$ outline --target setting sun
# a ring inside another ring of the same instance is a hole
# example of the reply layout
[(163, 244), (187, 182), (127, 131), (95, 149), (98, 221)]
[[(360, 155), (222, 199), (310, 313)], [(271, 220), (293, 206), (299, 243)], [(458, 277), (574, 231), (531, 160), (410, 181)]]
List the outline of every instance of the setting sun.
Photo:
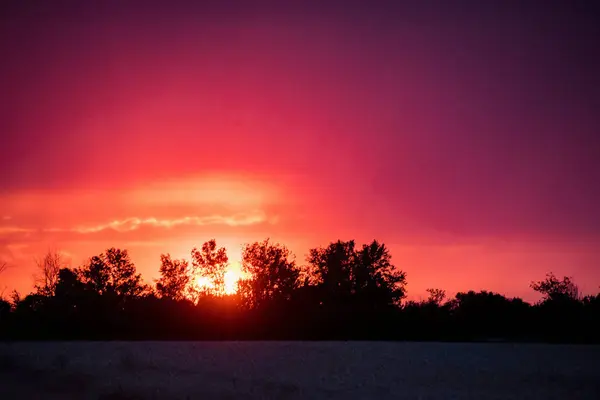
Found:
[[(242, 273), (239, 268), (234, 267), (230, 266), (224, 275), (224, 280), (223, 293), (227, 295), (235, 294), (237, 290), (238, 281), (242, 278)], [(214, 287), (213, 283), (211, 282), (209, 278), (200, 276), (196, 278), (195, 282), (198, 289), (208, 289)]]
[(212, 282), (210, 282), (209, 278), (200, 276), (201, 277), (197, 277), (195, 281), (196, 282), (196, 286), (200, 289), (206, 288), (210, 288), (213, 286)]
[(225, 274), (224, 279), (224, 293), (228, 295), (233, 294), (237, 292), (238, 281), (241, 279), (241, 275), (239, 271), (235, 269), (230, 268)]

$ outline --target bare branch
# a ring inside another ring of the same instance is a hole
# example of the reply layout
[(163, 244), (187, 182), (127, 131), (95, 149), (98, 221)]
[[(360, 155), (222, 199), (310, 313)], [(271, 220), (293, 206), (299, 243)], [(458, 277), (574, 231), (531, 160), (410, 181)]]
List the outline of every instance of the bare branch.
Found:
[(44, 257), (35, 261), (37, 266), (38, 272), (34, 277), (35, 285), (40, 293), (46, 295), (53, 295), (58, 282), (59, 272), (64, 265), (64, 261), (62, 255), (57, 251), (48, 251)]

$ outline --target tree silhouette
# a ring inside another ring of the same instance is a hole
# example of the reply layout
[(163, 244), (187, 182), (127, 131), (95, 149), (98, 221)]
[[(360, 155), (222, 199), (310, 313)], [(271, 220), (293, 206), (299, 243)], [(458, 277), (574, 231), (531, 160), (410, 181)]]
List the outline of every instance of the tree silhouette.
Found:
[(492, 337), (492, 336), (501, 337), (515, 335), (515, 331), (519, 329), (526, 331), (525, 327), (528, 322), (526, 317), (529, 306), (528, 304), (519, 299), (509, 299), (500, 294), (484, 290), (479, 292), (471, 291), (465, 293), (461, 292), (457, 293), (455, 299), (452, 303), (452, 313), (456, 321), (459, 325), (463, 335), (471, 338)]
[(429, 288), (425, 290), (429, 293), (428, 302), (434, 304), (438, 306), (441, 306), (444, 301), (446, 297), (446, 291), (441, 289)]
[(114, 248), (109, 248), (106, 252), (91, 258), (88, 264), (82, 267), (80, 271), (84, 283), (92, 290), (98, 294), (113, 294), (123, 298), (139, 296), (145, 289), (141, 282), (141, 275), (136, 273), (136, 269), (129, 256), (128, 251)]
[(77, 272), (69, 268), (63, 268), (59, 270), (57, 283), (55, 289), (55, 297), (63, 299), (75, 299), (82, 296), (86, 289), (86, 285), (79, 279)]
[(55, 312), (62, 318), (73, 321), (77, 321), (81, 318), (96, 320), (100, 306), (96, 293), (92, 292), (87, 285), (82, 282), (78, 273), (70, 268), (61, 268), (58, 275), (58, 280), (54, 291), (53, 304)]
[(570, 277), (564, 276), (562, 280), (560, 280), (551, 272), (547, 273), (546, 277), (543, 281), (531, 282), (530, 286), (533, 290), (538, 292), (543, 295), (543, 300), (546, 301), (571, 300), (579, 300), (579, 290), (576, 284), (572, 282)]
[(365, 293), (369, 299), (378, 301), (383, 305), (398, 305), (405, 296), (406, 275), (403, 271), (397, 270), (395, 266), (391, 263), (391, 256), (388, 249), (384, 244), (374, 240), (372, 243), (363, 245), (362, 249), (357, 254), (358, 263), (355, 268), (355, 279), (356, 283), (354, 289), (356, 293)]
[(172, 260), (170, 254), (161, 254), (160, 279), (156, 281), (156, 286), (157, 294), (162, 298), (166, 298), (176, 300), (180, 300), (184, 298), (186, 294), (186, 290), (191, 280), (189, 267), (189, 263), (185, 260)]
[(0, 322), (4, 322), (7, 319), (9, 315), (11, 310), (11, 306), (10, 302), (2, 298), (0, 298)]
[(337, 301), (341, 298), (352, 293), (352, 287), (353, 271), (356, 260), (355, 242), (353, 240), (344, 242), (339, 240), (324, 248), (317, 248), (311, 249), (307, 260), (316, 283), (323, 288), (328, 295), (327, 301)]
[(41, 311), (47, 303), (48, 297), (41, 294), (35, 293), (30, 293), (14, 304), (16, 304), (15, 308), (17, 312), (31, 313), (35, 313)]
[(56, 251), (48, 251), (44, 257), (35, 261), (38, 272), (34, 277), (35, 283), (35, 287), (39, 294), (50, 296), (54, 295), (54, 293), (59, 277), (59, 271), (64, 265), (63, 259), (60, 253)]
[(276, 243), (271, 243), (268, 238), (262, 242), (256, 242), (245, 246), (242, 255), (242, 271), (249, 274), (249, 278), (240, 281), (239, 290), (245, 306), (252, 308), (273, 300), (289, 300), (299, 285), (299, 270), (292, 259), (290, 251), (283, 245)]
[[(576, 286), (569, 277), (559, 279), (549, 273), (545, 280), (531, 283), (532, 288), (544, 295), (544, 301), (531, 305), (522, 300), (487, 291), (459, 293), (447, 302), (444, 289), (428, 289), (429, 297), (426, 301), (400, 303), (406, 292), (406, 275), (393, 266), (388, 248), (376, 241), (357, 247), (354, 241), (333, 241), (327, 247), (310, 250), (307, 268), (299, 269), (286, 246), (266, 240), (246, 245), (243, 250), (243, 269), (249, 277), (242, 281), (237, 295), (224, 296), (220, 284), (227, 264), (225, 250), (217, 247), (214, 240), (207, 242), (200, 250), (194, 249), (195, 268), (182, 260), (174, 260), (168, 255), (161, 255), (160, 278), (156, 282), (156, 294), (143, 284), (126, 250), (111, 249), (90, 259), (87, 264), (77, 269), (63, 268), (40, 283), (33, 292), (23, 297), (14, 291), (11, 303), (0, 300), (0, 340), (54, 339), (131, 340), (210, 340), (219, 339), (242, 340), (254, 339), (267, 340), (450, 340), (454, 341), (489, 340), (600, 343), (600, 294), (580, 297)], [(187, 289), (195, 285), (192, 269), (218, 285), (193, 302), (185, 298)], [(54, 266), (60, 264), (42, 259), (44, 263)], [(301, 279), (303, 271), (311, 279)]]
[(21, 300), (23, 299), (21, 295), (17, 290), (13, 290), (11, 293), (10, 297), (13, 307), (16, 307)]
[(225, 248), (217, 248), (216, 240), (212, 239), (202, 245), (201, 249), (194, 248), (191, 253), (192, 259), (192, 277), (206, 277), (209, 281), (211, 285), (201, 289), (205, 294), (220, 295), (224, 294), (224, 278), (228, 263), (228, 259)]
[(385, 245), (375, 241), (365, 245), (358, 251), (355, 247), (355, 241), (345, 241), (332, 242), (328, 247), (311, 249), (308, 259), (309, 264), (316, 280), (326, 294), (322, 301), (338, 307), (350, 300), (363, 306), (374, 307), (384, 307), (397, 305), (405, 295), (406, 275), (391, 264), (391, 257)]

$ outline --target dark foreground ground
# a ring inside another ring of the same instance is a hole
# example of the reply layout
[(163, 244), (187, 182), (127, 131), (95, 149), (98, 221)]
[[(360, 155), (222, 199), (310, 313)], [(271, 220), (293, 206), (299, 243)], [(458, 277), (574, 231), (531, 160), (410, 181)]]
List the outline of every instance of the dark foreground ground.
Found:
[(0, 399), (311, 399), (598, 399), (600, 394), (600, 346), (537, 345), (533, 344), (385, 343), (365, 342), (83, 342), (28, 343), (0, 343)]

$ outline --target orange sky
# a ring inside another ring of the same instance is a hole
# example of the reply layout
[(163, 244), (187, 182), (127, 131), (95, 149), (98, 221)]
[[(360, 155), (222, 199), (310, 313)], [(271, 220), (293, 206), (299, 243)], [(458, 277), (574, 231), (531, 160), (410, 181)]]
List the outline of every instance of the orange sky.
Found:
[[(311, 195), (310, 185), (298, 179), (246, 175), (240, 174), (200, 175), (146, 183), (115, 189), (84, 189), (19, 191), (0, 197), (0, 206), (4, 211), (0, 231), (3, 242), (0, 255), (12, 266), (3, 277), (5, 293), (14, 288), (26, 293), (31, 288), (35, 256), (41, 256), (47, 248), (63, 251), (72, 266), (79, 266), (89, 257), (111, 246), (118, 246), (129, 249), (135, 263), (147, 282), (157, 277), (160, 254), (168, 252), (174, 257), (189, 258), (190, 249), (215, 236), (219, 245), (226, 247), (233, 269), (238, 269), (242, 244), (268, 237), (289, 245), (302, 265), (310, 246), (327, 245), (329, 240), (354, 238), (363, 242), (376, 236), (390, 246), (395, 264), (408, 272), (410, 298), (420, 298), (428, 287), (443, 287), (450, 292), (469, 289), (490, 289), (531, 299), (536, 298), (526, 286), (530, 280), (542, 277), (548, 265), (558, 266), (556, 273), (572, 273), (573, 269), (559, 267), (588, 262), (590, 249), (587, 245), (561, 247), (560, 243), (550, 246), (532, 241), (476, 238), (469, 240), (455, 238), (432, 231), (421, 235), (378, 235), (360, 232), (361, 219), (333, 213), (338, 204), (328, 202), (317, 194)], [(593, 290), (593, 286), (582, 281), (583, 290)], [(511, 266), (509, 275), (505, 266)]]
[(392, 1), (373, 8), (359, 2), (282, 2), (251, 5), (247, 2), (182, 4), (149, 2), (144, 10), (119, 2), (81, 3), (71, 8), (54, 7), (50, 2), (2, 2), (0, 13), (0, 134), (0, 259), (11, 266), (0, 278), (0, 291), (31, 290), (35, 259), (51, 248), (66, 252), (74, 266), (112, 246), (128, 249), (147, 283), (157, 276), (161, 252), (182, 258), (211, 237), (227, 248), (233, 264), (239, 262), (241, 245), (268, 237), (286, 244), (303, 264), (309, 248), (351, 238), (363, 243), (375, 238), (389, 245), (395, 264), (407, 272), (409, 297), (420, 298), (429, 286), (455, 291), (488, 289), (533, 300), (538, 298), (528, 287), (531, 280), (542, 279), (547, 271), (572, 276), (586, 294), (600, 286), (600, 161), (597, 73), (600, 68), (594, 21), (587, 13), (552, 3), (541, 13), (534, 7), (511, 8), (500, 3), (474, 2), (471, 9), (434, 9)]

